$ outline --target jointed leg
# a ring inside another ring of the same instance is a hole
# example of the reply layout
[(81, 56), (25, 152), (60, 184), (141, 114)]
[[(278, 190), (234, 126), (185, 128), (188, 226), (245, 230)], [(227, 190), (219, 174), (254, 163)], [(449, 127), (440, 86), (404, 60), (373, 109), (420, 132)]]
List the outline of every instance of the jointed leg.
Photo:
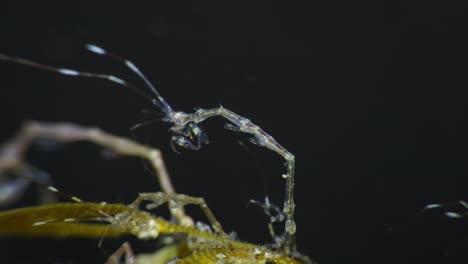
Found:
[[(0, 177), (2, 172), (9, 171), (14, 171), (26, 166), (31, 167), (25, 163), (25, 153), (32, 142), (38, 138), (49, 139), (62, 142), (89, 141), (109, 149), (120, 155), (129, 156), (136, 156), (148, 160), (155, 171), (162, 190), (167, 193), (176, 193), (172, 184), (160, 151), (146, 146), (125, 138), (109, 134), (99, 129), (84, 127), (68, 123), (56, 123), (26, 122), (17, 135), (0, 149)], [(189, 217), (185, 215), (182, 207), (178, 206), (170, 206), (171, 213), (178, 221), (186, 221)]]
[(284, 238), (285, 243), (282, 248), (287, 254), (291, 251), (295, 251), (295, 241), (296, 225), (294, 219), (294, 211), (295, 207), (294, 200), (294, 181), (295, 159), (294, 155), (288, 151), (282, 146), (271, 136), (255, 124), (248, 119), (241, 116), (223, 107), (211, 109), (198, 109), (195, 113), (189, 114), (181, 112), (178, 112), (172, 115), (171, 121), (175, 125), (170, 129), (176, 133), (184, 128), (189, 122), (200, 123), (211, 117), (220, 116), (233, 123), (225, 126), (228, 129), (253, 135), (250, 141), (253, 143), (271, 150), (282, 156), (286, 160), (287, 172), (283, 176), (286, 180), (286, 189), (285, 200), (283, 210), (286, 216)]
[(216, 234), (227, 237), (227, 235), (222, 229), (221, 225), (207, 205), (203, 198), (194, 197), (182, 194), (174, 194), (159, 192), (155, 193), (140, 193), (136, 200), (129, 206), (136, 208), (138, 208), (142, 201), (148, 201), (152, 203), (146, 205), (147, 209), (153, 209), (163, 204), (172, 202), (178, 206), (184, 206), (188, 204), (194, 204), (199, 206), (203, 211), (210, 223), (212, 227)]
[(117, 251), (113, 253), (105, 263), (106, 264), (119, 264), (122, 257), (125, 253), (125, 264), (134, 264), (136, 263), (136, 259), (134, 254), (129, 243), (125, 242)]

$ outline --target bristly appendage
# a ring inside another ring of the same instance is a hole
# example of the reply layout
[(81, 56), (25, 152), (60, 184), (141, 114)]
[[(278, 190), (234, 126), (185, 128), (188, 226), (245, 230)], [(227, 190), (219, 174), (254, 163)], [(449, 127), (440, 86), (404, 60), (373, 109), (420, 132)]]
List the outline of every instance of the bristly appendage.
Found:
[(140, 77), (150, 89), (155, 96), (155, 99), (140, 90), (134, 85), (113, 75), (100, 74), (85, 72), (62, 68), (57, 68), (16, 57), (0, 54), (0, 60), (3, 60), (26, 65), (45, 70), (55, 72), (64, 75), (103, 79), (131, 88), (140, 95), (151, 101), (155, 105), (163, 112), (165, 116), (163, 120), (172, 124), (171, 130), (174, 134), (171, 138), (171, 145), (176, 152), (176, 146), (187, 149), (196, 150), (200, 149), (203, 145), (208, 143), (208, 138), (199, 124), (210, 117), (221, 116), (233, 124), (227, 124), (226, 128), (237, 131), (253, 135), (253, 137), (249, 140), (253, 143), (271, 150), (282, 156), (286, 160), (287, 172), (283, 176), (286, 180), (286, 189), (285, 200), (283, 210), (286, 216), (285, 228), (281, 248), (285, 253), (290, 254), (296, 251), (295, 241), (296, 225), (294, 219), (294, 183), (295, 157), (283, 147), (271, 136), (249, 120), (227, 109), (222, 107), (211, 109), (199, 109), (193, 113), (187, 113), (180, 111), (176, 111), (169, 105), (145, 76), (132, 62), (121, 57), (110, 53), (102, 48), (95, 45), (87, 44), (86, 49), (96, 54), (107, 56), (124, 63), (129, 69)]

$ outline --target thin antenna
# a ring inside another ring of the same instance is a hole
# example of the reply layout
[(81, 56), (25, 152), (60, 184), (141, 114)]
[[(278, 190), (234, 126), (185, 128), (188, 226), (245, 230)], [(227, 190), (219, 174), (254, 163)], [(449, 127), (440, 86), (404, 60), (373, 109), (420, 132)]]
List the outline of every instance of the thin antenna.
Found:
[(13, 56), (6, 55), (4, 54), (0, 54), (0, 60), (9, 61), (15, 63), (29, 66), (43, 70), (69, 76), (84, 77), (88, 78), (103, 79), (130, 88), (135, 92), (141, 96), (152, 102), (155, 100), (143, 92), (134, 85), (124, 80), (113, 75), (99, 74), (97, 73), (83, 72), (71, 69), (54, 67), (21, 58)]
[(44, 187), (50, 191), (54, 193), (60, 194), (60, 195), (65, 197), (75, 202), (79, 203), (83, 202), (83, 200), (77, 197), (64, 192), (60, 190), (59, 190), (53, 186), (47, 185), (45, 185), (39, 184)]
[(102, 48), (93, 44), (85, 44), (85, 48), (89, 51), (99, 55), (107, 56), (113, 59), (123, 63), (133, 72), (139, 76), (157, 97), (157, 100), (153, 100), (154, 104), (167, 114), (174, 112), (171, 107), (159, 93), (154, 86), (143, 73), (139, 70), (137, 66), (129, 60), (122, 57), (118, 55), (114, 54), (108, 52)]
[[(217, 108), (207, 109), (199, 109), (192, 113), (187, 113), (179, 111), (173, 111), (167, 102), (162, 98), (154, 87), (133, 63), (121, 57), (109, 53), (98, 46), (87, 44), (86, 49), (99, 55), (105, 55), (124, 63), (127, 67), (143, 79), (157, 97), (156, 99), (152, 99), (153, 104), (159, 107), (167, 116), (162, 120), (174, 124), (169, 130), (176, 135), (171, 138), (171, 143), (183, 148), (195, 150), (199, 150), (202, 144), (207, 144), (206, 136), (199, 126), (200, 123), (211, 117), (220, 116), (232, 123), (228, 128), (240, 132), (252, 135), (251, 142), (260, 146), (271, 150), (282, 156), (286, 163), (286, 173), (282, 176), (286, 181), (285, 201), (282, 210), (286, 217), (284, 230), (280, 244), (281, 251), (286, 254), (290, 254), (296, 252), (296, 245), (295, 241), (296, 225), (294, 219), (295, 204), (294, 203), (294, 185), (295, 163), (295, 156), (277, 142), (274, 138), (248, 119), (241, 116), (221, 106)], [(90, 77), (106, 79), (134, 89), (140, 93), (138, 89), (123, 80), (111, 75), (95, 74), (67, 69), (55, 68), (19, 58), (11, 57), (0, 54), (0, 59), (7, 60), (36, 67), (66, 75)], [(160, 184), (164, 185), (164, 181)]]

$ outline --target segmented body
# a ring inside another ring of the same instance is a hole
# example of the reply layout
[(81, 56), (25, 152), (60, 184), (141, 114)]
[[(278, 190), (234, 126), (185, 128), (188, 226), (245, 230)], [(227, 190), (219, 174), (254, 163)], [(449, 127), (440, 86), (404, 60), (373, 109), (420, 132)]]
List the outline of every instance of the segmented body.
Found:
[[(173, 236), (174, 242), (153, 254), (145, 254), (134, 257), (130, 246), (126, 243), (110, 257), (107, 263), (118, 263), (125, 254), (126, 263), (154, 264), (172, 262), (183, 263), (218, 264), (277, 264), (310, 263), (309, 259), (297, 253), (295, 240), (296, 226), (294, 219), (294, 185), (295, 157), (271, 136), (249, 120), (225, 108), (199, 109), (192, 114), (173, 110), (140, 70), (130, 61), (110, 53), (97, 46), (88, 44), (85, 48), (96, 54), (105, 55), (122, 62), (142, 79), (153, 94), (154, 98), (141, 91), (134, 85), (113, 75), (99, 74), (49, 66), (32, 61), (0, 53), (0, 59), (66, 75), (108, 80), (130, 88), (149, 100), (163, 112), (164, 116), (163, 120), (171, 124), (171, 145), (176, 152), (178, 148), (197, 150), (208, 143), (208, 137), (199, 124), (205, 120), (217, 116), (222, 117), (228, 121), (226, 128), (251, 135), (250, 142), (271, 150), (282, 156), (286, 162), (286, 173), (282, 175), (286, 182), (285, 201), (282, 210), (277, 209), (285, 218), (274, 218), (284, 222), (285, 226), (283, 233), (277, 237), (270, 227), (270, 231), (275, 241), (275, 250), (262, 246), (241, 242), (231, 238), (226, 234), (203, 199), (176, 193), (170, 181), (159, 151), (107, 134), (95, 129), (88, 129), (67, 124), (38, 126), (39, 130), (31, 135), (27, 134), (29, 141), (38, 136), (44, 136), (61, 141), (87, 140), (127, 156), (136, 156), (149, 160), (156, 172), (163, 192), (155, 193), (142, 193), (131, 205), (86, 203), (75, 197), (76, 204), (58, 204), (21, 209), (0, 213), (0, 235), (26, 236), (73, 237), (104, 238), (131, 234), (141, 239), (153, 239), (162, 235)], [(192, 219), (184, 213), (184, 205), (197, 204), (204, 212), (215, 233), (194, 228)], [(142, 200), (152, 203), (150, 207), (155, 208), (163, 203), (168, 203), (175, 224), (138, 209)], [(16, 158), (19, 164), (25, 163), (19, 154)], [(263, 207), (270, 216), (268, 201)], [(52, 187), (48, 190), (58, 191)]]

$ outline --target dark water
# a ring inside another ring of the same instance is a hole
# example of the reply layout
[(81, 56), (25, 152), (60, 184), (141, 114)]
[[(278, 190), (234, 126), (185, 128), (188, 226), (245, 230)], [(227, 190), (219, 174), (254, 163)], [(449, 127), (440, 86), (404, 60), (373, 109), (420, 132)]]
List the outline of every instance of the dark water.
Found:
[[(47, 64), (94, 72), (111, 73), (143, 86), (141, 82), (118, 63), (86, 52), (82, 47), (86, 43), (95, 43), (134, 61), (158, 87), (160, 92), (174, 108), (186, 111), (222, 105), (249, 118), (271, 134), (297, 157), (296, 211), (299, 250), (323, 263), (466, 263), (468, 256), (468, 220), (446, 218), (441, 210), (419, 213), (428, 204), (468, 199), (466, 136), (466, 48), (464, 8), (451, 3), (420, 3), (416, 1), (311, 1), (308, 5), (290, 2), (238, 1), (211, 3), (207, 1), (154, 1), (142, 3), (110, 4), (87, 3), (82, 1), (56, 3), (40, 1), (36, 3), (2, 3), (0, 10), (0, 52), (36, 60)], [(162, 149), (178, 192), (204, 197), (227, 230), (236, 230), (242, 239), (259, 243), (269, 242), (262, 210), (246, 206), (249, 199), (262, 200), (267, 191), (274, 202), (283, 204), (283, 161), (274, 154), (249, 144), (245, 137), (223, 130), (223, 120), (217, 119), (205, 124), (212, 143), (198, 152), (174, 153), (169, 146), (168, 125), (162, 122), (137, 131), (135, 138)], [(84, 125), (97, 126), (116, 134), (130, 137), (129, 126), (154, 118), (140, 114), (141, 109), (152, 109), (152, 105), (125, 88), (104, 81), (66, 77), (8, 63), (0, 63), (0, 138), (8, 138), (24, 120), (70, 121)], [(31, 162), (50, 173), (56, 186), (65, 191), (91, 201), (131, 202), (138, 192), (159, 190), (156, 182), (139, 160), (129, 159), (115, 161), (103, 159), (99, 149), (90, 144), (74, 145), (47, 151), (37, 147), (31, 154)], [(98, 241), (82, 240), (36, 240), (2, 239), (0, 247), (3, 263), (102, 263), (106, 255), (97, 246)], [(110, 253), (124, 241), (105, 241), (104, 250)], [(153, 243), (137, 243), (136, 252), (151, 250)], [(34, 190), (19, 205), (35, 204)], [(237, 143), (245, 141), (248, 151)]]

